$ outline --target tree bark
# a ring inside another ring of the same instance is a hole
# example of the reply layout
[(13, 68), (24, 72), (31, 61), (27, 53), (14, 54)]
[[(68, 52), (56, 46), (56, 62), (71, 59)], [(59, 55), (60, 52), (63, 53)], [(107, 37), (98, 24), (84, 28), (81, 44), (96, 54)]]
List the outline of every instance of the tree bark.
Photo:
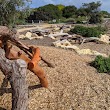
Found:
[(28, 108), (27, 109), (28, 105), (28, 87), (26, 81), (26, 73), (27, 67), (26, 62), (22, 61), (24, 60), (19, 59), (15, 61), (14, 62), (12, 65), (12, 70), (11, 81), (10, 81), (12, 89), (12, 110), (27, 110)]
[(26, 74), (27, 66), (26, 62), (20, 59), (11, 61), (12, 60), (8, 60), (5, 56), (5, 54), (3, 50), (1, 48), (0, 51), (0, 68), (4, 74), (6, 76), (10, 76), (10, 82), (12, 89), (12, 110), (27, 110), (28, 104), (28, 87), (26, 83)]

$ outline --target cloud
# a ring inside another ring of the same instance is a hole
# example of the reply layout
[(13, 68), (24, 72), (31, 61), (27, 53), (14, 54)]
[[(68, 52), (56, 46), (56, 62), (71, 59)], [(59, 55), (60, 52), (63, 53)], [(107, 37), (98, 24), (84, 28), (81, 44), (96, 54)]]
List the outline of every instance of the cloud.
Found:
[(46, 3), (53, 4), (55, 4), (55, 1), (53, 0), (42, 0)]

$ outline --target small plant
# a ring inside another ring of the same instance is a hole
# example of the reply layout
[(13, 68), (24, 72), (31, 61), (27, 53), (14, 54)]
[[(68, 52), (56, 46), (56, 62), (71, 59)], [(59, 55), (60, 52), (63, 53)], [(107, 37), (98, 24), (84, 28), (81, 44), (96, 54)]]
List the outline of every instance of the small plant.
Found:
[(81, 35), (81, 36), (88, 37), (99, 37), (102, 33), (103, 35), (106, 30), (104, 28), (100, 27), (89, 27), (79, 26), (75, 26), (75, 28), (71, 29), (70, 32)]
[(97, 56), (95, 59), (90, 65), (96, 68), (99, 73), (109, 73), (110, 71), (110, 57), (108, 58), (106, 58), (101, 56)]

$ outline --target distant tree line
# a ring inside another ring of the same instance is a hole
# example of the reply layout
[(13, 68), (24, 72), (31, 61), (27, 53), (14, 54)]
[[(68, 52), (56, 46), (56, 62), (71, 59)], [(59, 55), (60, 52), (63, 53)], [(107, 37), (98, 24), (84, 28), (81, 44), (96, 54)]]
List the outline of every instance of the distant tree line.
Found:
[(65, 6), (61, 4), (57, 5), (49, 4), (38, 8), (30, 9), (28, 5), (31, 1), (32, 0), (0, 0), (0, 25), (4, 25), (13, 26), (17, 24), (25, 24), (27, 20), (29, 22), (36, 21), (50, 21), (54, 20), (63, 22), (72, 21), (77, 21), (75, 22), (79, 23), (85, 20), (86, 21), (89, 23), (100, 23), (102, 21), (102, 17), (110, 17), (110, 14), (106, 11), (101, 11), (100, 9), (101, 3), (99, 2), (84, 3), (80, 8), (76, 8), (78, 7), (71, 5), (73, 6)]
[(77, 7), (72, 5), (73, 6), (66, 6), (59, 4), (61, 5), (56, 5), (50, 4), (37, 8), (33, 9), (32, 13), (31, 14), (27, 19), (28, 20), (35, 20), (40, 21), (38, 20), (49, 21), (54, 19), (58, 20), (59, 19), (66, 18), (64, 19), (72, 18), (76, 18), (83, 17), (87, 18), (84, 20), (86, 20), (90, 23), (101, 23), (102, 19), (102, 17), (110, 17), (110, 14), (106, 11), (101, 11), (100, 8), (101, 4), (99, 1), (97, 2), (86, 3), (82, 4), (82, 7), (78, 9)]

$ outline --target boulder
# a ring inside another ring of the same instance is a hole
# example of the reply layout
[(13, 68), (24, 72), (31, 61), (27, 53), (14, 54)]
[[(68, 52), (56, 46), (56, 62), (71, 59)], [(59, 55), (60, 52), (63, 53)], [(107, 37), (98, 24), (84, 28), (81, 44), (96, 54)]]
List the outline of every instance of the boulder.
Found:
[(100, 55), (104, 57), (108, 57), (106, 54), (97, 52), (97, 51), (92, 50), (88, 49), (76, 49), (75, 51), (79, 54), (94, 55), (96, 56)]
[(99, 41), (101, 41), (101, 42), (109, 44), (110, 43), (109, 38), (110, 40), (110, 37), (105, 34), (106, 35), (101, 35)]
[(72, 46), (70, 42), (67, 40), (61, 40), (63, 41), (57, 40), (59, 41), (53, 42), (53, 45), (56, 47), (60, 47), (64, 48), (68, 46)]
[(27, 32), (25, 36), (27, 36), (25, 37), (30, 39), (32, 37), (32, 33), (31, 32)]

